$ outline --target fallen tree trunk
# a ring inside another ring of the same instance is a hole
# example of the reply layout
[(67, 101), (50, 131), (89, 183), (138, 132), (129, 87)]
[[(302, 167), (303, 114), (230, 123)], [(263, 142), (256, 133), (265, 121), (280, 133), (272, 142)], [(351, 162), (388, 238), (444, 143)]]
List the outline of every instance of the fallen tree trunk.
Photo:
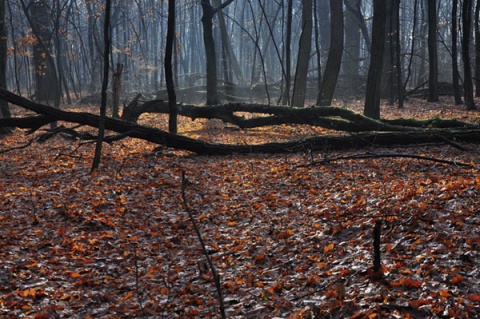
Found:
[[(277, 153), (286, 152), (339, 150), (366, 147), (375, 147), (399, 145), (411, 145), (429, 143), (440, 143), (445, 144), (449, 140), (454, 140), (458, 142), (476, 143), (480, 142), (480, 129), (441, 129), (404, 132), (372, 132), (341, 136), (323, 136), (285, 142), (269, 143), (258, 145), (237, 145), (210, 143), (179, 135), (175, 135), (156, 128), (142, 126), (135, 123), (110, 118), (106, 118), (105, 126), (107, 130), (116, 132), (125, 137), (137, 138), (168, 147), (190, 151), (198, 154), (211, 155), (222, 155), (238, 153)], [(33, 102), (0, 88), (0, 99), (7, 101), (35, 112), (42, 115), (23, 118), (10, 118), (0, 119), (0, 126), (30, 128), (35, 129), (54, 121), (60, 121), (76, 123), (93, 127), (98, 127), (99, 121), (99, 116), (94, 114), (81, 112), (69, 112)]]
[[(229, 103), (229, 104), (209, 106), (199, 106), (178, 104), (177, 108), (178, 114), (194, 120), (198, 118), (219, 119), (226, 123), (235, 125), (243, 129), (248, 128), (286, 124), (296, 124), (317, 126), (347, 132), (392, 131), (421, 131), (427, 128), (478, 128), (476, 125), (456, 120), (448, 120), (438, 119), (422, 121), (411, 119), (383, 120), (374, 120), (348, 109), (335, 107), (325, 107), (299, 108), (259, 104)], [(138, 97), (135, 102), (124, 108), (122, 119), (126, 121), (137, 122), (139, 116), (144, 113), (168, 113), (168, 102), (163, 100), (152, 100), (141, 104), (137, 103)], [(247, 113), (262, 114), (262, 116), (251, 118), (247, 118), (235, 113)]]

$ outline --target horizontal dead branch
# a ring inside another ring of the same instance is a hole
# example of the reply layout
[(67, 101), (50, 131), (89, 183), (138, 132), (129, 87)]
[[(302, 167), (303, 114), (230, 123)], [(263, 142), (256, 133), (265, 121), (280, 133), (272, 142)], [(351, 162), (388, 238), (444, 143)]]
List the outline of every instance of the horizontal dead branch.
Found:
[[(258, 145), (236, 145), (211, 143), (179, 135), (172, 134), (156, 128), (143, 126), (133, 123), (107, 117), (105, 124), (107, 130), (117, 132), (121, 138), (126, 137), (137, 138), (168, 147), (190, 151), (198, 154), (211, 155), (222, 155), (238, 153), (273, 153), (307, 151), (312, 150), (320, 151), (350, 149), (365, 147), (371, 147), (401, 145), (411, 145), (427, 143), (445, 143), (445, 138), (455, 142), (474, 143), (480, 143), (480, 129), (450, 129), (418, 130), (403, 132), (366, 132), (345, 136), (321, 136), (290, 141), (269, 143)], [(0, 88), (0, 99), (4, 100), (43, 115), (34, 120), (6, 120), (0, 123), (10, 126), (20, 123), (22, 128), (28, 128), (27, 121), (33, 121), (32, 126), (36, 127), (40, 124), (55, 121), (62, 121), (95, 127), (99, 126), (99, 116), (90, 113), (65, 111), (48, 106), (36, 103)], [(258, 110), (265, 110), (265, 106), (253, 106)], [(242, 109), (239, 105), (236, 109)], [(322, 108), (317, 111), (321, 112)]]

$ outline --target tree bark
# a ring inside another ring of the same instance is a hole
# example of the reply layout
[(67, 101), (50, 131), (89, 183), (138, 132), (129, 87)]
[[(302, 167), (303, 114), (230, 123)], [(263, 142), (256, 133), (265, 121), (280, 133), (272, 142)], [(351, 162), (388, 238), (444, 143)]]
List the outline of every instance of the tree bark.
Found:
[[(0, 0), (0, 88), (6, 89), (7, 83), (6, 84), (7, 51), (7, 38), (5, 26), (5, 0)], [(11, 117), (11, 116), (8, 104), (6, 101), (0, 101), (0, 118), (7, 118)], [(0, 128), (0, 134), (10, 133), (11, 130), (7, 128)]]
[(100, 115), (98, 118), (98, 136), (95, 149), (95, 153), (91, 169), (92, 172), (98, 170), (101, 158), (101, 155), (105, 132), (106, 113), (107, 103), (107, 92), (109, 80), (109, 64), (111, 45), (111, 32), (110, 28), (111, 6), (111, 0), (106, 0), (105, 5), (105, 12), (103, 36), (104, 36), (103, 69), (103, 79), (101, 92), (101, 96)]
[(331, 37), (330, 48), (324, 76), (322, 82), (320, 91), (318, 95), (316, 104), (322, 106), (330, 105), (336, 88), (343, 53), (344, 41), (344, 30), (343, 7), (342, 1), (334, 0), (330, 0), (331, 17), (335, 17), (331, 19)]
[(475, 12), (474, 24), (475, 28), (475, 83), (475, 95), (476, 97), (480, 97), (480, 24), (480, 1), (476, 1)]
[(470, 45), (472, 6), (472, 0), (464, 0), (463, 4), (462, 17), (463, 32), (462, 39), (462, 53), (464, 68), (464, 97), (466, 106), (468, 110), (476, 110), (475, 102), (474, 99), (471, 67), (470, 58)]
[(393, 27), (393, 38), (392, 36), (393, 43), (394, 71), (394, 78), (398, 103), (398, 108), (403, 108), (404, 104), (404, 95), (402, 75), (403, 73), (401, 59), (401, 43), (400, 30), (401, 32), (400, 23), (400, 0), (393, 0), (393, 16), (392, 14), (393, 21), (392, 23)]
[(177, 118), (176, 95), (173, 75), (172, 66), (172, 62), (173, 46), (175, 34), (175, 0), (169, 0), (168, 11), (168, 24), (167, 31), (166, 48), (164, 65), (165, 71), (165, 76), (168, 96), (169, 102), (169, 132), (173, 134), (177, 134)]
[(437, 15), (436, 0), (428, 0), (428, 44), (429, 66), (429, 88), (427, 102), (434, 102), (438, 101), (438, 63), (437, 40)]
[(291, 40), (292, 30), (293, 8), (293, 0), (287, 0), (288, 3), (287, 8), (287, 21), (285, 33), (286, 33), (285, 38), (285, 73), (284, 78), (285, 82), (285, 86), (282, 99), (282, 104), (287, 105), (291, 105), (290, 95), (291, 83)]
[(376, 119), (380, 119), (380, 85), (384, 52), (385, 31), (386, 15), (386, 5), (384, 0), (374, 0), (374, 11), (372, 31), (372, 43), (370, 64), (368, 73), (366, 93), (364, 111), (364, 115), (371, 118)]
[(360, 28), (358, 20), (358, 9), (360, 4), (360, 0), (344, 0), (346, 8), (344, 20), (345, 20), (345, 53), (342, 65), (343, 74), (349, 77), (349, 84), (352, 88), (356, 88), (358, 84), (360, 53)]
[(201, 19), (203, 27), (203, 36), (205, 49), (206, 61), (207, 83), (207, 96), (206, 105), (212, 105), (219, 104), (220, 100), (218, 96), (217, 87), (217, 65), (216, 56), (215, 43), (213, 35), (213, 18), (215, 14), (215, 10), (211, 5), (209, 0), (202, 0), (201, 3), (203, 11), (203, 15)]
[[(349, 132), (372, 131), (409, 131), (430, 128), (475, 128), (476, 126), (461, 121), (436, 119), (432, 120), (399, 119), (393, 120), (373, 120), (353, 111), (347, 109), (334, 107), (294, 108), (282, 106), (273, 106), (262, 104), (229, 103), (229, 104), (203, 107), (181, 104), (177, 105), (179, 115), (189, 117), (193, 120), (200, 118), (211, 119), (215, 118), (237, 126), (242, 129), (285, 124), (299, 124), (316, 126)], [(135, 123), (139, 115), (145, 113), (168, 113), (168, 103), (162, 100), (153, 100), (140, 105), (136, 104), (138, 97), (124, 109), (123, 120)], [(261, 114), (257, 117), (247, 117), (236, 115), (236, 113), (242, 113)]]
[(313, 5), (312, 0), (304, 0), (302, 10), (302, 30), (300, 39), (294, 85), (292, 101), (292, 105), (301, 107), (304, 106), (307, 83), (308, 68), (310, 59), (311, 51), (312, 25), (312, 13)]
[[(454, 93), (455, 104), (458, 105), (463, 104), (462, 97), (461, 99), (461, 94), (459, 82), (460, 77), (458, 67), (458, 50), (457, 46), (458, 38), (457, 32), (458, 32), (457, 22), (458, 16), (458, 0), (452, 0), (452, 9), (451, 28), (452, 46), (451, 50), (452, 54), (452, 78)], [(480, 89), (478, 86), (476, 90)], [(478, 40), (477, 43), (480, 43)]]

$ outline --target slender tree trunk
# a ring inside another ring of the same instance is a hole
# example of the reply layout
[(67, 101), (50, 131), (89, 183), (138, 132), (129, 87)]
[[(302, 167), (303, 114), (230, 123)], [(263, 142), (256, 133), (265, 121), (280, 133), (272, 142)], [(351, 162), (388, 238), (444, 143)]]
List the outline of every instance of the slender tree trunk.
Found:
[(109, 80), (109, 63), (111, 44), (111, 32), (110, 28), (111, 6), (111, 0), (106, 0), (105, 5), (104, 32), (104, 49), (103, 74), (103, 78), (101, 94), (101, 99), (100, 114), (98, 130), (98, 136), (96, 144), (95, 153), (92, 165), (91, 171), (93, 172), (98, 170), (101, 158), (102, 147), (104, 139), (105, 131), (105, 123), (107, 103), (107, 92)]
[(400, 0), (394, 0), (393, 7), (393, 13), (392, 17), (394, 21), (392, 22), (394, 34), (393, 38), (394, 56), (395, 84), (396, 86), (398, 102), (398, 108), (403, 108), (404, 104), (404, 95), (402, 75), (403, 71), (402, 69), (401, 56), (400, 29)]
[[(245, 80), (242, 72), (237, 58), (233, 50), (231, 42), (229, 39), (226, 25), (225, 20), (223, 13), (220, 10), (218, 13), (220, 30), (223, 48), (225, 53), (231, 64), (232, 69), (237, 79), (240, 83), (244, 83)], [(213, 0), (214, 6), (218, 7), (222, 6), (220, 0)]]
[(411, 35), (411, 44), (410, 57), (408, 63), (408, 65), (406, 71), (407, 73), (405, 81), (403, 85), (403, 91), (405, 92), (411, 76), (412, 70), (413, 59), (414, 57), (416, 46), (415, 48), (416, 39), (415, 39), (417, 20), (417, 6), (418, 0), (415, 0), (413, 4), (413, 23)]
[(95, 45), (97, 32), (96, 18), (96, 8), (95, 1), (86, 1), (87, 12), (88, 16), (87, 20), (88, 28), (88, 36), (87, 40), (88, 46), (89, 61), (90, 65), (88, 66), (90, 71), (90, 77), (88, 86), (88, 90), (90, 94), (95, 93), (100, 76), (97, 50)]
[(437, 39), (437, 10), (436, 6), (437, 2), (436, 0), (428, 0), (428, 44), (429, 66), (429, 86), (427, 102), (434, 102), (438, 101), (438, 62)]
[[(0, 88), (6, 89), (7, 85), (6, 80), (7, 52), (7, 38), (5, 26), (5, 0), (0, 0)], [(0, 118), (7, 118), (11, 117), (9, 107), (7, 102), (1, 99), (0, 104)], [(0, 130), (0, 134), (4, 134), (10, 132), (10, 129), (1, 127)]]
[(460, 77), (458, 67), (458, 50), (457, 46), (458, 38), (457, 34), (458, 30), (457, 24), (458, 14), (458, 0), (452, 0), (452, 15), (451, 22), (452, 46), (451, 50), (452, 54), (452, 77), (454, 93), (455, 103), (457, 105), (463, 104), (459, 82)]
[(380, 85), (381, 91), (381, 98), (388, 99), (390, 105), (393, 105), (394, 101), (393, 76), (393, 53), (392, 38), (393, 34), (392, 27), (392, 5), (393, 0), (385, 0), (386, 4), (385, 40), (384, 47), (384, 51), (382, 71), (382, 77)]
[(321, 88), (317, 98), (317, 105), (324, 106), (331, 104), (337, 83), (339, 72), (340, 70), (344, 44), (344, 30), (343, 7), (342, 1), (334, 0), (330, 0), (331, 17), (335, 17), (331, 19), (331, 37), (330, 48), (324, 76), (322, 81)]
[(475, 13), (475, 24), (474, 22), (475, 30), (475, 89), (476, 87), (475, 95), (476, 97), (480, 97), (480, 24), (480, 1), (476, 0)]
[(327, 56), (326, 52), (329, 50), (331, 41), (330, 36), (331, 38), (331, 27), (330, 10), (331, 12), (330, 5), (330, 0), (315, 0), (318, 1), (318, 10), (320, 29), (319, 31), (320, 35), (320, 46), (323, 53), (322, 58), (322, 62), (326, 62)]
[(473, 87), (471, 70), (470, 55), (470, 43), (471, 27), (472, 5), (472, 0), (464, 0), (463, 4), (462, 17), (463, 32), (462, 39), (462, 53), (464, 68), (464, 97), (466, 106), (468, 110), (476, 110), (475, 103), (473, 96)]
[(386, 15), (386, 5), (384, 0), (374, 0), (373, 4), (374, 8), (374, 12), (372, 30), (372, 41), (370, 65), (368, 73), (364, 112), (365, 116), (377, 119), (380, 119), (380, 85), (384, 52), (385, 31)]
[(293, 92), (292, 103), (293, 106), (298, 106), (303, 107), (305, 102), (308, 70), (311, 52), (312, 24), (312, 0), (303, 0), (302, 17), (302, 30), (300, 39), (298, 55)]
[(314, 0), (314, 18), (315, 24), (314, 28), (315, 32), (315, 48), (316, 52), (317, 72), (317, 89), (319, 93), (321, 89), (322, 75), (322, 71), (321, 50), (319, 38), (320, 36), (319, 25), (320, 25), (319, 21), (318, 4), (318, 0)]
[(168, 5), (168, 22), (166, 44), (165, 61), (164, 59), (165, 76), (168, 96), (169, 102), (169, 132), (173, 134), (177, 134), (177, 118), (176, 97), (174, 81), (172, 67), (172, 58), (173, 48), (175, 33), (175, 0), (169, 0)]
[(206, 104), (211, 105), (220, 104), (220, 100), (218, 96), (217, 81), (217, 63), (214, 37), (213, 36), (213, 18), (216, 13), (209, 0), (201, 0), (201, 3), (203, 11), (203, 15), (201, 19), (204, 33), (203, 34), (206, 58), (207, 86), (207, 97)]
[(347, 9), (352, 15), (352, 17), (355, 21), (355, 22), (360, 29), (365, 41), (366, 47), (367, 45), (367, 50), (370, 51), (371, 43), (371, 41), (370, 36), (368, 32), (368, 28), (366, 24), (366, 20), (361, 11), (361, 4), (362, 0), (344, 0), (344, 3)]
[(287, 8), (287, 23), (286, 27), (285, 52), (285, 86), (282, 104), (286, 105), (290, 105), (290, 99), (291, 77), (291, 40), (292, 30), (293, 8), (293, 0), (287, 0), (288, 3)]
[(426, 2), (430, 0), (420, 0), (420, 18), (421, 24), (420, 29), (420, 33), (418, 37), (419, 41), (419, 53), (417, 58), (419, 65), (416, 78), (416, 86), (423, 86), (428, 80), (428, 73), (426, 70), (426, 61), (428, 61), (426, 50), (427, 46), (425, 39), (427, 39), (428, 22), (427, 24), (426, 22), (428, 19), (426, 12)]
[(354, 90), (358, 85), (360, 50), (360, 29), (356, 13), (356, 9), (359, 6), (360, 0), (343, 0), (347, 8), (344, 19), (345, 21), (345, 51), (344, 60), (342, 64), (343, 74), (349, 78), (349, 85)]

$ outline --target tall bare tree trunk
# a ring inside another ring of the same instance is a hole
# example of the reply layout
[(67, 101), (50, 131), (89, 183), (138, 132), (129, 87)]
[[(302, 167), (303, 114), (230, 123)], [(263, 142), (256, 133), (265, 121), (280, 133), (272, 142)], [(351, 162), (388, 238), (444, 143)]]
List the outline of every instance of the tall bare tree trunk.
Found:
[(395, 85), (398, 102), (398, 108), (403, 108), (404, 102), (404, 95), (402, 75), (403, 72), (402, 67), (401, 58), (400, 27), (400, 0), (393, 0), (393, 11), (392, 18), (393, 34), (392, 38), (393, 42), (393, 53), (394, 77)]
[(428, 44), (429, 66), (429, 84), (428, 95), (427, 102), (434, 102), (438, 101), (438, 62), (437, 39), (437, 15), (436, 0), (428, 0)]
[(320, 91), (317, 98), (317, 105), (325, 106), (330, 105), (336, 88), (343, 53), (344, 41), (344, 30), (343, 7), (342, 1), (334, 0), (330, 0), (331, 20), (331, 37), (330, 48), (324, 76), (322, 82)]
[(476, 87), (475, 95), (476, 97), (480, 97), (480, 1), (477, 0), (475, 8), (475, 17), (474, 21), (476, 22), (474, 24), (475, 28), (475, 89)]
[(285, 40), (285, 86), (283, 94), (282, 104), (286, 105), (290, 105), (290, 100), (291, 78), (291, 40), (292, 30), (293, 8), (293, 0), (287, 0), (288, 3), (287, 8), (287, 20)]
[(169, 102), (169, 132), (173, 134), (177, 134), (177, 118), (176, 97), (174, 81), (172, 67), (172, 60), (173, 48), (175, 33), (175, 0), (169, 0), (168, 7), (168, 22), (166, 44), (166, 48), (164, 64), (166, 81), (167, 91)]
[[(461, 94), (459, 82), (460, 77), (458, 67), (458, 50), (457, 45), (458, 39), (457, 35), (458, 29), (457, 25), (458, 13), (458, 0), (452, 0), (452, 15), (451, 22), (452, 46), (451, 50), (452, 54), (452, 77), (454, 93), (455, 104), (458, 105), (463, 104), (462, 97), (461, 99)], [(477, 89), (478, 92), (478, 86)]]
[(110, 28), (111, 6), (111, 0), (106, 0), (105, 5), (104, 32), (104, 50), (103, 54), (104, 58), (103, 65), (103, 78), (101, 94), (100, 117), (98, 131), (98, 136), (96, 144), (95, 153), (92, 165), (91, 171), (93, 172), (98, 170), (101, 158), (102, 147), (104, 139), (105, 131), (105, 123), (107, 103), (107, 92), (109, 80), (109, 62), (111, 46), (111, 32)]
[(355, 79), (357, 79), (359, 74), (359, 69), (358, 65), (360, 56), (360, 28), (354, 10), (358, 7), (360, 0), (343, 0), (347, 8), (344, 18), (345, 22), (345, 52), (343, 64), (342, 63), (343, 74), (349, 77), (352, 87), (356, 86)]
[(472, 5), (472, 0), (464, 0), (463, 4), (462, 17), (463, 32), (462, 39), (462, 53), (464, 68), (464, 97), (466, 106), (468, 110), (476, 110), (475, 103), (473, 96), (473, 87), (471, 70), (470, 55), (471, 27)]
[[(0, 0), (0, 88), (6, 89), (7, 84), (6, 81), (7, 43), (7, 38), (5, 26), (5, 0)], [(0, 104), (0, 118), (7, 118), (11, 117), (9, 107), (7, 102), (1, 99)], [(0, 134), (10, 133), (10, 129), (1, 127), (0, 130)]]
[(215, 43), (213, 35), (213, 19), (216, 11), (211, 5), (209, 0), (202, 0), (201, 3), (203, 11), (203, 15), (201, 19), (203, 27), (203, 35), (205, 50), (206, 58), (207, 88), (207, 92), (206, 105), (212, 105), (219, 104), (220, 100), (218, 96), (217, 81), (217, 65), (215, 47)]
[[(220, 31), (221, 35), (222, 43), (225, 53), (231, 64), (232, 69), (237, 79), (242, 84), (245, 80), (242, 72), (237, 58), (233, 50), (231, 42), (228, 36), (227, 27), (225, 22), (225, 18), (221, 10), (218, 13)], [(219, 7), (221, 4), (220, 0), (213, 0), (215, 7)]]
[(380, 117), (380, 85), (383, 61), (385, 36), (386, 10), (386, 5), (384, 0), (374, 0), (373, 4), (374, 8), (373, 24), (372, 29), (372, 41), (370, 65), (368, 73), (366, 93), (364, 111), (364, 115), (372, 118), (379, 119)]
[(309, 65), (311, 50), (312, 28), (312, 0), (303, 0), (302, 17), (302, 30), (300, 39), (298, 55), (293, 92), (292, 103), (293, 106), (304, 106), (306, 93), (308, 69)]

